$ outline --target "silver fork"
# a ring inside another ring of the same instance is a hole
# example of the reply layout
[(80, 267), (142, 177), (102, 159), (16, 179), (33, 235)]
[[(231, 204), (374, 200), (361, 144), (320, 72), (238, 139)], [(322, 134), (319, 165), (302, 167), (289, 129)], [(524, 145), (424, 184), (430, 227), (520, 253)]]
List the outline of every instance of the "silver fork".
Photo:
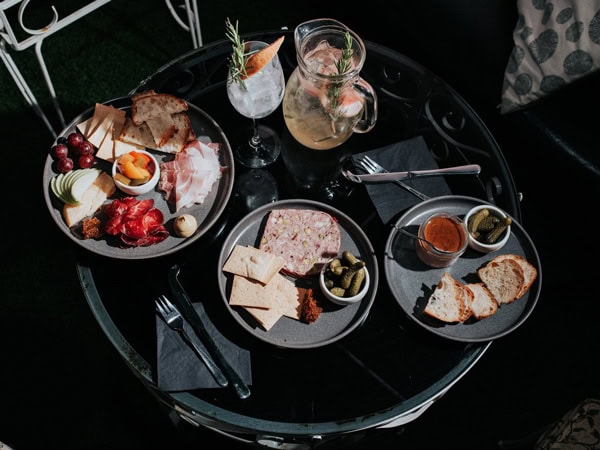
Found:
[(184, 339), (195, 351), (204, 363), (219, 385), (224, 387), (228, 386), (228, 380), (220, 369), (213, 360), (206, 350), (196, 344), (190, 337), (185, 330), (183, 324), (184, 324), (182, 316), (175, 306), (171, 303), (165, 295), (161, 295), (159, 299), (156, 300), (156, 310), (170, 328), (179, 332)]
[[(362, 157), (355, 160), (358, 165), (365, 171), (368, 173), (385, 173), (390, 172), (375, 161), (366, 155)], [(417, 190), (411, 186), (399, 180), (394, 180), (393, 182), (422, 200), (427, 200), (431, 198)]]

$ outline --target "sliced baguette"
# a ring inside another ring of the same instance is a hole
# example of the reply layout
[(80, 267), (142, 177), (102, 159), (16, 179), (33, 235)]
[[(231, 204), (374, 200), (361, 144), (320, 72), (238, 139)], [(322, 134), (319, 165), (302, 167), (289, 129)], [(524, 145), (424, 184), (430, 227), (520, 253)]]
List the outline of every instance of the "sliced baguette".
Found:
[(525, 281), (523, 270), (520, 264), (509, 258), (500, 258), (496, 257), (482, 267), (477, 270), (479, 277), (489, 290), (500, 306), (511, 303), (518, 298), (518, 294), (520, 293)]
[(537, 270), (533, 264), (532, 264), (523, 257), (515, 254), (502, 254), (504, 255), (499, 255), (494, 259), (497, 261), (501, 261), (505, 259), (511, 259), (518, 263), (522, 268), (524, 277), (524, 281), (520, 291), (517, 295), (517, 299), (522, 297), (529, 289), (537, 278)]
[(425, 314), (447, 323), (463, 322), (469, 318), (472, 314), (470, 306), (474, 294), (461, 283), (455, 279), (447, 272), (445, 272), (432, 293), (424, 310)]
[(498, 304), (492, 294), (483, 283), (471, 283), (465, 285), (473, 294), (473, 299), (470, 306), (471, 308), (473, 317), (479, 320), (490, 316), (496, 313), (498, 309)]

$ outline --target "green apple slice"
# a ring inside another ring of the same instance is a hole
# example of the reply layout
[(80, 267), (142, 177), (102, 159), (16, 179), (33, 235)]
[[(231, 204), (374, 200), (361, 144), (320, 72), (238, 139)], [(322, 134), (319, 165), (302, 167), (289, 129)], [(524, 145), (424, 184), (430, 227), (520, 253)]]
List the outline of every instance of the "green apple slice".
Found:
[(89, 187), (98, 177), (101, 173), (101, 170), (89, 168), (90, 169), (80, 169), (79, 173), (72, 178), (69, 182), (69, 193), (71, 198), (78, 204), (83, 194)]

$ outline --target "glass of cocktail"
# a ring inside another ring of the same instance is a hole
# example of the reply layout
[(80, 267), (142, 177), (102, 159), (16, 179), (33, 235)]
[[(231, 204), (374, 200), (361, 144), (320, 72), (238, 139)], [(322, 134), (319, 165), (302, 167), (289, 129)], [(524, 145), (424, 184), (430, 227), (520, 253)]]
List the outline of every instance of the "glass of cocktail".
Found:
[(283, 41), (283, 37), (270, 44), (265, 42), (257, 41), (244, 42), (240, 40), (236, 30), (234, 39), (229, 35), (232, 42), (237, 39), (233, 44), (234, 49), (230, 63), (227, 85), (228, 97), (232, 105), (241, 115), (252, 119), (253, 130), (252, 135), (246, 144), (234, 148), (234, 153), (237, 160), (243, 165), (250, 168), (262, 168), (274, 162), (278, 157), (281, 151), (281, 144), (280, 139), (276, 132), (270, 128), (257, 123), (257, 119), (264, 118), (276, 110), (282, 101), (285, 85), (283, 70), (277, 55), (279, 47)]

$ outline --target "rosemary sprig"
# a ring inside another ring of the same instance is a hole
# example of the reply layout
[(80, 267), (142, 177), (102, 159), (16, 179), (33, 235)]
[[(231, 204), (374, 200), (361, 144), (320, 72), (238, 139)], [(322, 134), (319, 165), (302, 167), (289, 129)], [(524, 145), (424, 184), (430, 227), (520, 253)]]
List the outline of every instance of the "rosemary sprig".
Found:
[[(353, 55), (353, 48), (352, 50), (353, 39), (350, 33), (346, 31), (345, 36), (345, 47), (342, 51), (341, 57), (336, 64), (337, 74), (342, 75), (351, 69), (351, 59)], [(335, 82), (330, 85), (328, 92), (329, 101), (331, 110), (335, 112), (339, 105), (343, 82)]]
[(229, 61), (229, 70), (231, 81), (241, 84), (241, 86), (245, 88), (245, 84), (243, 79), (246, 75), (246, 63), (248, 55), (245, 54), (245, 42), (240, 37), (238, 30), (238, 22), (237, 20), (234, 27), (229, 18), (226, 18), (225, 24), (226, 28), (226, 37), (232, 42), (232, 52)]

